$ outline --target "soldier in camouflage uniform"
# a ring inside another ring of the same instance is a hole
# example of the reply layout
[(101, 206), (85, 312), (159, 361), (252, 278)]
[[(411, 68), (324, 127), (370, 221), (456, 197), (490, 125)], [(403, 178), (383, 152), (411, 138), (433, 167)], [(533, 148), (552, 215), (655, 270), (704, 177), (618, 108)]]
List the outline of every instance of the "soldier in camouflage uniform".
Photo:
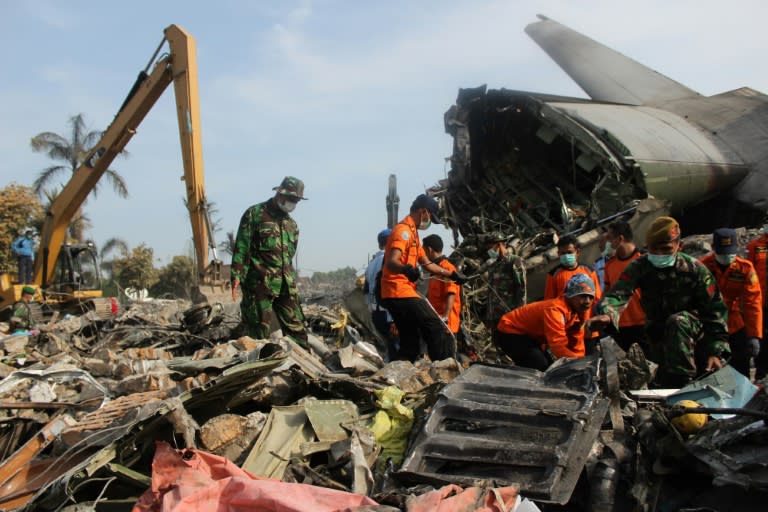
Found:
[(35, 293), (35, 288), (28, 286), (23, 286), (22, 291), (21, 300), (17, 301), (13, 306), (12, 316), (10, 320), (10, 332), (14, 332), (20, 330), (28, 330), (32, 328), (33, 324), (32, 313), (30, 305)]
[(486, 302), (487, 306), (485, 322), (486, 327), (491, 331), (495, 329), (501, 317), (508, 312), (526, 304), (527, 300), (527, 292), (526, 271), (523, 259), (513, 253), (505, 244), (506, 238), (501, 232), (492, 232), (485, 236), (485, 245), (490, 259), (495, 261), (488, 270), (488, 292)]
[(641, 290), (641, 304), (646, 314), (646, 329), (651, 349), (650, 359), (659, 363), (656, 385), (678, 389), (703, 372), (723, 367), (720, 359), (730, 354), (727, 327), (727, 308), (710, 271), (696, 259), (680, 251), (680, 231), (678, 223), (672, 217), (660, 217), (651, 224), (646, 237), (648, 253), (632, 261), (625, 269), (617, 281), (597, 306), (598, 315), (589, 320), (590, 324), (606, 324), (611, 321), (617, 329), (621, 311), (632, 296), (636, 288)]
[(235, 300), (237, 287), (242, 288), (241, 315), (249, 336), (259, 339), (268, 339), (273, 314), (278, 321), (284, 334), (290, 336), (302, 346), (307, 346), (307, 335), (304, 325), (304, 318), (297, 292), (296, 273), (292, 263), (297, 248), (299, 233), (298, 226), (289, 214), (303, 197), (304, 185), (301, 180), (290, 176), (284, 178), (280, 186), (274, 188), (276, 195), (265, 202), (250, 207), (242, 216), (237, 233), (231, 268), (232, 295)]

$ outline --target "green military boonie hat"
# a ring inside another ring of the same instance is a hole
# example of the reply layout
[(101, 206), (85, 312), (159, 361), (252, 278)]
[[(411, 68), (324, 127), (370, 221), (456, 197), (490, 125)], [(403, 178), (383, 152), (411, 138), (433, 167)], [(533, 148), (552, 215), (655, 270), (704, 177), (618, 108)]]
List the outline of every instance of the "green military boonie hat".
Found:
[(286, 176), (278, 187), (272, 188), (280, 194), (296, 198), (300, 200), (304, 200), (309, 199), (303, 196), (304, 188), (304, 184), (302, 180), (292, 176)]
[(22, 294), (27, 294), (34, 295), (36, 292), (35, 288), (28, 286), (24, 286), (22, 289)]

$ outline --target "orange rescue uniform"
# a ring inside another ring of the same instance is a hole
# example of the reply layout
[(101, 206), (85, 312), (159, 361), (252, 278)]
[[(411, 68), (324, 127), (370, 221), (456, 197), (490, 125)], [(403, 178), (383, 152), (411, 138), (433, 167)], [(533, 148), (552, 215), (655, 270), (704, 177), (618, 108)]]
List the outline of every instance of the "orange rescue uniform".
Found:
[(721, 293), (722, 297), (728, 308), (728, 334), (733, 334), (743, 328), (748, 337), (761, 338), (763, 321), (762, 294), (757, 274), (751, 262), (738, 256), (728, 267), (723, 270), (716, 260), (713, 252), (701, 258), (701, 262), (708, 268), (715, 278)]
[[(645, 313), (640, 303), (640, 290), (638, 287), (630, 299), (620, 317), (619, 328), (626, 327), (645, 326)], [(643, 253), (636, 249), (629, 257), (622, 259), (615, 255), (607, 260), (605, 266), (605, 289), (608, 290), (619, 280), (619, 277), (626, 267), (634, 260), (640, 257)]]
[(747, 255), (747, 259), (752, 263), (757, 275), (764, 301), (768, 298), (768, 282), (766, 281), (768, 277), (768, 234), (764, 234), (759, 237), (751, 241), (746, 245)]
[(381, 284), (381, 294), (383, 299), (392, 298), (419, 298), (420, 296), (416, 289), (416, 283), (412, 282), (403, 274), (395, 274), (390, 271), (386, 263), (394, 248), (401, 251), (400, 263), (404, 265), (409, 264), (417, 268), (419, 259), (426, 256), (420, 242), (416, 226), (412, 217), (408, 216), (393, 228), (386, 245)]
[[(445, 277), (433, 275), (430, 277), (427, 294), (427, 299), (440, 317), (444, 316), (447, 303), (448, 295), (454, 294), (455, 298), (451, 310), (448, 316), (447, 326), (452, 333), (458, 333), (460, 324), (460, 310), (461, 306), (460, 293), (460, 285)], [(456, 267), (447, 259), (443, 258), (437, 264), (451, 273), (456, 271)]]
[(584, 334), (583, 324), (585, 319), (582, 315), (577, 314), (568, 305), (565, 298), (562, 294), (557, 298), (535, 302), (515, 309), (503, 315), (500, 320), (497, 327), (498, 331), (503, 333), (525, 335), (540, 341), (542, 345), (547, 345), (555, 358), (567, 357), (574, 358), (584, 357), (585, 353)]
[(548, 273), (546, 279), (544, 295), (544, 300), (555, 298), (563, 294), (566, 285), (572, 276), (580, 273), (585, 274), (590, 277), (595, 285), (595, 301), (600, 300), (602, 292), (599, 283), (599, 279), (595, 271), (590, 267), (580, 263), (575, 269), (567, 269), (561, 266), (557, 267)]

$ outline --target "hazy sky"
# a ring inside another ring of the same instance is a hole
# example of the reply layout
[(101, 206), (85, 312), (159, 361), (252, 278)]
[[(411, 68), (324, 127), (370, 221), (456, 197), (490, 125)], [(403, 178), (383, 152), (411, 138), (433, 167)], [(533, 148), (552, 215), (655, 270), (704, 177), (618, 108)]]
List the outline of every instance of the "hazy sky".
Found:
[[(385, 198), (389, 173), (397, 174), (402, 218), (414, 197), (444, 177), (453, 139), (444, 132), (443, 113), (453, 104), (459, 88), (482, 85), (584, 97), (583, 93), (522, 30), (542, 13), (708, 96), (745, 85), (768, 93), (765, 26), (768, 4), (762, 0), (531, 1), (455, 0), (425, 1), (247, 1), (243, 0), (123, 2), (0, 1), (0, 187), (12, 182), (29, 185), (50, 160), (30, 150), (29, 139), (43, 130), (66, 134), (68, 117), (83, 112), (91, 129), (105, 129), (170, 24), (179, 24), (196, 37), (199, 63), (203, 142), (207, 197), (217, 205), (222, 228), (217, 241), (236, 228), (246, 207), (269, 198), (285, 174), (305, 180), (307, 201), (300, 203), (294, 215), (301, 229), (298, 264), (305, 273), (349, 266), (361, 269), (376, 246), (376, 233), (386, 225)], [(126, 179), (131, 198), (122, 200), (106, 187), (85, 205), (94, 226), (87, 235), (99, 244), (116, 235), (133, 247), (143, 242), (154, 249), (158, 267), (167, 263), (174, 254), (190, 254), (191, 229), (183, 204), (182, 169), (172, 91), (169, 87), (127, 147), (130, 156), (111, 165)], [(447, 231), (434, 229), (447, 243), (451, 242)]]

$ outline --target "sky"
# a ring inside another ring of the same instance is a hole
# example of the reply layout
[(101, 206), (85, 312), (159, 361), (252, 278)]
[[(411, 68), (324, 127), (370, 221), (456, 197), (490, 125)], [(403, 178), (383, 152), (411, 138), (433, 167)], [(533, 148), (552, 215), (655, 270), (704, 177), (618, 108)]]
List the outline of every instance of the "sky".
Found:
[[(285, 175), (303, 179), (307, 198), (293, 213), (301, 231), (297, 264), (303, 275), (346, 267), (362, 268), (377, 249), (376, 235), (386, 224), (385, 200), (389, 174), (397, 175), (401, 219), (415, 197), (447, 176), (452, 139), (444, 130), (443, 115), (455, 101), (459, 88), (482, 86), (587, 97), (523, 31), (542, 13), (708, 96), (745, 86), (768, 93), (764, 20), (768, 17), (768, 4), (762, 0), (529, 1), (473, 0), (358, 0), (260, 0), (98, 2), (81, 0), (0, 1), (0, 188), (13, 182), (28, 186), (51, 161), (30, 149), (30, 138), (43, 131), (66, 134), (68, 118), (82, 112), (90, 130), (106, 129), (138, 74), (146, 65), (168, 25), (177, 24), (189, 31), (197, 41), (206, 195), (217, 209), (218, 241), (223, 241), (249, 206), (267, 200)], [(126, 180), (130, 198), (121, 200), (106, 184), (84, 206), (93, 227), (85, 234), (99, 246), (112, 237), (123, 238), (132, 249), (142, 243), (153, 248), (157, 267), (167, 264), (174, 255), (191, 255), (191, 229), (183, 201), (182, 166), (173, 94), (169, 86), (128, 145), (129, 157), (116, 159), (112, 166)], [(451, 233), (437, 226), (422, 234), (439, 233), (450, 253)]]

